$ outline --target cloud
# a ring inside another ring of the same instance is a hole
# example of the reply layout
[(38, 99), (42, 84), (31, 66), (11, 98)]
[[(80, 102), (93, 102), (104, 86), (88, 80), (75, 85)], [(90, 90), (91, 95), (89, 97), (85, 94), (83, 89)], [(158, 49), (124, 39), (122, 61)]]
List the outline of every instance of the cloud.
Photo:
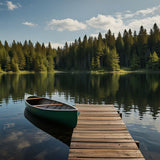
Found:
[(148, 31), (152, 28), (154, 23), (156, 23), (160, 25), (160, 15), (155, 16), (141, 19), (133, 19), (132, 22), (131, 22), (125, 27), (129, 29), (130, 28), (136, 30), (136, 31), (139, 30), (140, 26), (144, 25), (142, 26), (148, 30)]
[(79, 22), (79, 21), (68, 18), (66, 19), (59, 20), (53, 19), (48, 23), (48, 27), (46, 27), (50, 30), (55, 30), (62, 31), (66, 30), (70, 31), (74, 31), (86, 29), (86, 25), (83, 23)]
[[(64, 44), (60, 43), (58, 43), (50, 42), (52, 48), (53, 48), (57, 49), (58, 47), (63, 48), (64, 46)], [(48, 43), (45, 43), (45, 47), (48, 47)]]
[(15, 126), (15, 123), (8, 123), (4, 124), (4, 125), (3, 129), (5, 130), (11, 128)]
[(98, 29), (105, 31), (109, 30), (110, 28), (112, 31), (113, 32), (117, 32), (117, 28), (119, 32), (121, 30), (124, 28), (124, 24), (122, 20), (123, 19), (112, 17), (114, 16), (108, 15), (100, 15), (100, 14), (96, 17), (94, 17), (86, 21), (86, 22), (89, 26), (93, 28)]
[(13, 10), (18, 8), (22, 6), (18, 3), (16, 4), (14, 4), (10, 1), (6, 1), (8, 9), (8, 10), (12, 10), (13, 12)]
[[(139, 31), (140, 26), (144, 25), (142, 26), (147, 29), (148, 32), (153, 26), (156, 22), (159, 27), (160, 23), (160, 5), (155, 7), (154, 7), (136, 11), (136, 12), (127, 11), (123, 13), (119, 12), (115, 13), (115, 15), (102, 15), (100, 14), (96, 16), (98, 17), (93, 17), (88, 20), (86, 20), (86, 24), (91, 28), (96, 29), (95, 32), (102, 32), (102, 35), (104, 31), (106, 32), (109, 28), (116, 36), (118, 32), (122, 32), (121, 33), (125, 30), (123, 29), (131, 29), (137, 31)], [(97, 34), (93, 34), (91, 35), (95, 35)]]
[(20, 143), (18, 143), (17, 147), (18, 149), (22, 149), (30, 146), (30, 143), (26, 140), (21, 141)]
[(19, 139), (20, 136), (23, 135), (23, 132), (19, 131), (20, 132), (11, 132), (10, 134), (5, 141), (8, 142), (14, 141)]
[(38, 24), (31, 23), (33, 22), (26, 22), (28, 21), (22, 23), (22, 24), (27, 26), (34, 27)]
[(91, 34), (90, 37), (97, 38), (98, 38), (98, 32), (97, 34), (95, 33), (96, 34)]
[(158, 13), (160, 13), (160, 5), (159, 5), (155, 7), (154, 7), (141, 10), (139, 10), (133, 13), (132, 14), (130, 10), (127, 14), (125, 14), (123, 15), (125, 19), (126, 18), (133, 18), (135, 16), (145, 16), (151, 14), (152, 15)]

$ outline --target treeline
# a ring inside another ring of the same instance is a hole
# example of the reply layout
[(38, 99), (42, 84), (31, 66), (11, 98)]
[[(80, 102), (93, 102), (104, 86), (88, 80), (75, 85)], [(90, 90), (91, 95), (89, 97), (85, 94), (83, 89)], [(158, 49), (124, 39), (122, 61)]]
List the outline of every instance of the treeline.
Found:
[(51, 72), (54, 71), (54, 59), (57, 55), (56, 54), (56, 50), (51, 48), (50, 42), (47, 48), (44, 44), (41, 45), (38, 41), (34, 46), (32, 42), (30, 41), (25, 41), (23, 45), (22, 43), (13, 41), (12, 45), (10, 47), (7, 42), (6, 40), (4, 44), (4, 46), (0, 41), (0, 70), (7, 71), (11, 71), (18, 72), (19, 70), (36, 71), (36, 72), (47, 71)]
[(91, 70), (98, 69), (117, 70), (121, 67), (129, 67), (134, 70), (142, 68), (146, 68), (156, 70), (160, 69), (160, 63), (159, 59), (160, 53), (160, 30), (156, 24), (154, 24), (153, 29), (150, 30), (150, 34), (148, 34), (145, 28), (141, 25), (138, 35), (136, 32), (132, 33), (131, 29), (127, 30), (124, 30), (123, 37), (120, 32), (116, 39), (115, 36), (109, 29), (104, 38), (103, 39), (101, 33), (99, 33), (98, 38), (89, 37), (88, 40), (86, 35), (84, 38), (82, 41), (80, 38), (70, 45), (66, 43), (63, 49), (58, 48), (57, 52), (58, 58), (57, 68), (66, 69), (79, 69), (86, 70), (84, 69)]
[(145, 27), (141, 26), (138, 35), (134, 30), (134, 34), (131, 29), (125, 30), (122, 36), (120, 32), (117, 37), (109, 30), (108, 31), (103, 39), (101, 32), (99, 33), (98, 38), (89, 37), (89, 38), (85, 35), (82, 41), (80, 37), (77, 41), (77, 38), (73, 43), (68, 45), (66, 41), (64, 48), (52, 49), (50, 43), (46, 48), (45, 45), (38, 42), (34, 45), (31, 41), (25, 41), (24, 44), (17, 42), (13, 41), (12, 45), (8, 45), (7, 40), (3, 45), (0, 41), (0, 70), (7, 71), (14, 71), (16, 72), (20, 70), (36, 71), (37, 72), (46, 71), (51, 72), (55, 69), (64, 70), (94, 70), (103, 69), (115, 71), (120, 69), (120, 67), (128, 67), (134, 70), (144, 68), (156, 70), (160, 70), (160, 30), (156, 23), (153, 27), (148, 35)]

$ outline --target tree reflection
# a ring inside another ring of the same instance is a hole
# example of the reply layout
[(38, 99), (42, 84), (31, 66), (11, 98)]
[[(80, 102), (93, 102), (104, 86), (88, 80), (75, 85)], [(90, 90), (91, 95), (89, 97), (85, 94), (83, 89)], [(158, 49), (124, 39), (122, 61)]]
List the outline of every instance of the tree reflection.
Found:
[(137, 110), (138, 108), (140, 118), (143, 118), (143, 116), (147, 111), (151, 112), (153, 118), (156, 118), (160, 110), (160, 101), (159, 97), (160, 93), (160, 74), (142, 74), (134, 73), (125, 75), (115, 74), (94, 75), (92, 74), (76, 74), (62, 73), (58, 74), (46, 73), (41, 74), (6, 74), (0, 75), (0, 103), (4, 100), (7, 104), (10, 97), (15, 101), (20, 99), (24, 99), (25, 93), (34, 94), (41, 96), (51, 96), (56, 93), (60, 95), (65, 95), (66, 100), (73, 99), (75, 103), (87, 103), (100, 104), (104, 103), (108, 104), (110, 103), (114, 104), (116, 102), (119, 108), (123, 108), (124, 112), (129, 113), (133, 109)]

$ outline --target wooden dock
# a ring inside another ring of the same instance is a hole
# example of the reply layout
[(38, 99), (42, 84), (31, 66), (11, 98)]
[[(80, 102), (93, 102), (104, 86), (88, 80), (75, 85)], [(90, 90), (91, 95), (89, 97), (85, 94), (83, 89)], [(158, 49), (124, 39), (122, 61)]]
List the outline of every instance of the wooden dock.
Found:
[(95, 105), (81, 104), (76, 105), (80, 113), (78, 120), (78, 123), (76, 127), (73, 132), (68, 160), (107, 160), (105, 159), (114, 160), (144, 160), (144, 158), (142, 154), (127, 129), (125, 125), (117, 111), (113, 105)]

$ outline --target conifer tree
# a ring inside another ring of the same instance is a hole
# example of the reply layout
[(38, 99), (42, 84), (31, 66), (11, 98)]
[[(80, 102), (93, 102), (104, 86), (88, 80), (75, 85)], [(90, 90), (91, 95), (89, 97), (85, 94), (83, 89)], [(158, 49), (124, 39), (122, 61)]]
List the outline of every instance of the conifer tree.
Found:
[(140, 67), (140, 62), (139, 58), (135, 52), (132, 54), (131, 65), (131, 69), (134, 70), (141, 68)]
[(148, 66), (147, 66), (149, 69), (156, 70), (159, 68), (159, 58), (156, 52), (153, 52), (153, 54), (150, 54), (148, 64)]
[(120, 31), (116, 40), (116, 47), (118, 54), (119, 52), (120, 60), (120, 65), (123, 66), (124, 66), (125, 61), (124, 56), (125, 56), (124, 51), (124, 42), (122, 38)]
[(110, 49), (114, 49), (115, 47), (115, 37), (113, 33), (112, 35), (110, 28), (107, 33), (106, 35), (105, 33), (105, 36), (106, 42), (108, 46)]
[(137, 46), (138, 54), (140, 58), (140, 62), (141, 68), (144, 68), (146, 64), (146, 60), (148, 59), (149, 55), (147, 43), (148, 43), (148, 37), (146, 29), (143, 28), (143, 26), (141, 26), (140, 29), (138, 36)]
[(47, 49), (47, 53), (45, 54), (47, 54), (47, 58), (48, 62), (47, 71), (52, 72), (54, 71), (54, 55), (53, 51), (51, 47), (51, 46), (50, 42)]

